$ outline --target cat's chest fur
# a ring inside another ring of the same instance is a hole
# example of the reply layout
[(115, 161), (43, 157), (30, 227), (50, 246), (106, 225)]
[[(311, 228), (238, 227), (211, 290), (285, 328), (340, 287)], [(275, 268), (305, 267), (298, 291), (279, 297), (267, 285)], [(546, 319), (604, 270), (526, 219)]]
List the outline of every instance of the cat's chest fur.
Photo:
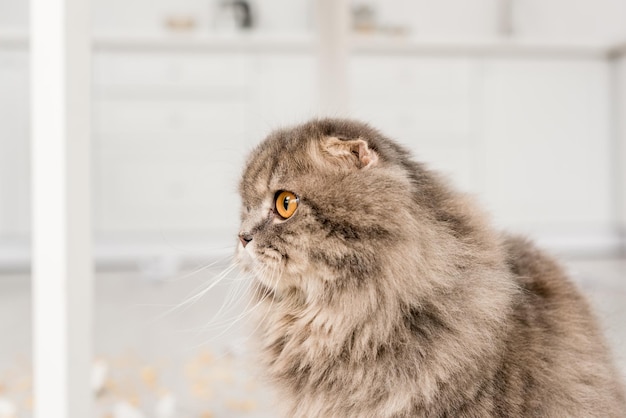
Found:
[[(489, 319), (478, 312), (477, 304), (490, 305), (488, 300), (473, 299), (471, 292), (463, 296), (448, 295), (454, 305), (461, 305), (444, 312), (446, 302), (438, 305), (423, 303), (410, 310), (398, 305), (396, 314), (390, 314), (394, 307), (357, 318), (347, 312), (339, 313), (336, 308), (313, 307), (285, 301), (269, 301), (260, 330), (261, 354), (267, 374), (278, 390), (280, 403), (289, 417), (333, 418), (346, 417), (476, 417), (519, 416), (552, 417), (622, 416), (624, 402), (618, 380), (612, 369), (592, 319), (571, 285), (561, 283), (562, 278), (555, 276), (546, 281), (536, 275), (550, 272), (560, 275), (560, 270), (525, 243), (513, 241), (510, 279), (519, 287), (493, 306), (494, 311)], [(520, 258), (535, 256), (537, 264), (524, 266), (519, 271)], [(604, 405), (600, 416), (588, 400), (591, 396)], [(571, 322), (561, 323), (560, 316), (567, 316)]]
[[(282, 311), (279, 301), (267, 312), (262, 327), (262, 355), (268, 375), (279, 389), (281, 401), (289, 417), (382, 417), (439, 416), (458, 401), (474, 396), (489, 372), (477, 366), (487, 359), (497, 363), (499, 356), (496, 341), (487, 348), (485, 335), (476, 336), (477, 342), (472, 346), (464, 346), (465, 334), (454, 329), (457, 325), (439, 318), (440, 313), (428, 311), (428, 306), (422, 309), (406, 310), (399, 309), (394, 316), (387, 312), (373, 312), (358, 319), (346, 312), (308, 307), (295, 308), (289, 303), (290, 312)], [(491, 334), (490, 326), (486, 325), (485, 334)], [(452, 380), (456, 380), (456, 385), (447, 385)]]

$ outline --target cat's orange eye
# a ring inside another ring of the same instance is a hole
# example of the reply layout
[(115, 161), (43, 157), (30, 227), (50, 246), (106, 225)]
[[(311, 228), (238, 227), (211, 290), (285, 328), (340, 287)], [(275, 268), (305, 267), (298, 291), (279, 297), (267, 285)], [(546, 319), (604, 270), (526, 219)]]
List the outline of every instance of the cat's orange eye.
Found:
[(276, 211), (280, 217), (284, 219), (288, 219), (293, 215), (297, 208), (299, 201), (298, 197), (294, 193), (287, 191), (281, 191), (276, 194), (275, 205)]

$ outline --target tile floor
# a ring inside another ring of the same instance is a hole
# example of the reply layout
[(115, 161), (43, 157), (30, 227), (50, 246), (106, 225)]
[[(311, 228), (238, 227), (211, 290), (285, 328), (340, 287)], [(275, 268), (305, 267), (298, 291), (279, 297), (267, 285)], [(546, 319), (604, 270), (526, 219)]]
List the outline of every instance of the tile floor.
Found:
[[(96, 359), (94, 370), (94, 383), (98, 388), (96, 418), (203, 418), (234, 417), (267, 418), (276, 416), (272, 407), (270, 390), (257, 382), (255, 369), (246, 351), (246, 337), (252, 331), (245, 326), (245, 318), (233, 324), (242, 307), (242, 297), (245, 283), (237, 280), (235, 273), (228, 274), (230, 284), (213, 288), (203, 297), (168, 313), (170, 309), (199, 291), (223, 270), (223, 265), (166, 281), (133, 272), (110, 272), (97, 274), (94, 327)], [(0, 417), (31, 417), (32, 408), (30, 366), (31, 320), (30, 289), (28, 277), (23, 275), (0, 275), (0, 398)], [(584, 292), (588, 294), (604, 326), (620, 367), (626, 378), (626, 259), (566, 259), (565, 263)], [(225, 301), (226, 307), (212, 320)]]

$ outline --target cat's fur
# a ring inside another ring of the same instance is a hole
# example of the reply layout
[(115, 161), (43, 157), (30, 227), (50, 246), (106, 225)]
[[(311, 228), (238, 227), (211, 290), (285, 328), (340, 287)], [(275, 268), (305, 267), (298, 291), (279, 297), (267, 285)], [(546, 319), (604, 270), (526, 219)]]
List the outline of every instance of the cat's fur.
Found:
[[(251, 153), (239, 187), (243, 201), (242, 232), (250, 244), (238, 247), (238, 259), (254, 277), (257, 301), (261, 308), (258, 330), (262, 363), (278, 390), (287, 417), (551, 417), (626, 417), (626, 403), (618, 375), (589, 306), (556, 262), (524, 239), (495, 232), (472, 203), (411, 157), (406, 150), (363, 123), (323, 118), (292, 128), (274, 132)], [(283, 189), (299, 195), (299, 206), (292, 218), (282, 221), (274, 211), (274, 194)]]

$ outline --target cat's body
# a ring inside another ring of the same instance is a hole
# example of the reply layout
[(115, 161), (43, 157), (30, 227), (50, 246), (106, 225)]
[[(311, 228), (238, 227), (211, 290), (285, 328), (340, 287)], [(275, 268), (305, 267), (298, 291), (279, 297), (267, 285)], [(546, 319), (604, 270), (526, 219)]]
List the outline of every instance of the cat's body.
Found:
[[(320, 120), (272, 134), (251, 154), (240, 187), (244, 205), (239, 261), (255, 276), (255, 297), (260, 305), (258, 333), (262, 363), (279, 391), (279, 398), (288, 417), (487, 417), (491, 416), (558, 417), (626, 417), (626, 401), (617, 375), (590, 308), (556, 263), (524, 240), (496, 233), (466, 198), (451, 189), (421, 165), (413, 161), (405, 150), (364, 124), (340, 120)], [(285, 190), (297, 201), (295, 212), (279, 216), (276, 195)]]

